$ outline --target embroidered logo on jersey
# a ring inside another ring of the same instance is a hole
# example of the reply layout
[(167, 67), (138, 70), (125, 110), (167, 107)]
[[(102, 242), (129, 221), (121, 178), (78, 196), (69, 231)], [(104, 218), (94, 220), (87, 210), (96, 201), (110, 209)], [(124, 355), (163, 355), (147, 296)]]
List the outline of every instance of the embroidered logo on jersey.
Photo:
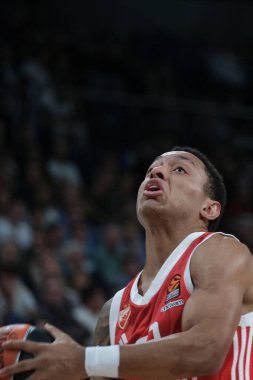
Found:
[(178, 307), (184, 305), (184, 301), (183, 299), (179, 299), (179, 300), (172, 301), (168, 303), (163, 307), (159, 310), (162, 312), (166, 312), (166, 311), (175, 307)]
[(127, 304), (123, 306), (123, 308), (119, 313), (118, 321), (118, 325), (122, 330), (125, 329), (127, 323), (131, 313), (130, 305), (128, 304)]
[(174, 298), (178, 297), (180, 294), (180, 285), (181, 275), (177, 274), (175, 275), (174, 275), (169, 284), (168, 287), (167, 293), (166, 300), (167, 301)]

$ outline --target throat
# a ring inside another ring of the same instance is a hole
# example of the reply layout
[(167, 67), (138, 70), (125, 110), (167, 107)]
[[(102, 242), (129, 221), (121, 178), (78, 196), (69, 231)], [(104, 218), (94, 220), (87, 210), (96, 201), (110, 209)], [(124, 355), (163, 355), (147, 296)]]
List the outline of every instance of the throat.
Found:
[(142, 296), (144, 296), (149, 289), (151, 285), (154, 278), (146, 278), (145, 273), (144, 275), (143, 271), (139, 278), (137, 285), (138, 293)]

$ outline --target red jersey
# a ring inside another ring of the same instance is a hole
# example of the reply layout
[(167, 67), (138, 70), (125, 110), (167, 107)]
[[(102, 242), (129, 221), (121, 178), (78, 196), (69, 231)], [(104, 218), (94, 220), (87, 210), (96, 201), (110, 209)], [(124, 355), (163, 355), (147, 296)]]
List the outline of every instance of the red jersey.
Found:
[[(190, 271), (190, 261), (193, 254), (197, 247), (216, 233), (196, 232), (187, 236), (176, 248), (166, 260), (153, 280), (148, 290), (143, 296), (138, 293), (138, 282), (141, 272), (123, 289), (116, 293), (112, 301), (109, 320), (110, 324), (110, 344), (125, 344), (142, 343), (151, 340), (156, 340), (182, 331), (181, 326), (182, 315), (184, 307), (194, 288), (191, 278)], [(203, 379), (214, 380), (253, 380), (253, 360), (251, 360), (252, 350), (253, 328), (253, 312), (242, 316), (223, 366), (221, 370), (215, 375), (195, 378), (192, 380), (199, 380)]]

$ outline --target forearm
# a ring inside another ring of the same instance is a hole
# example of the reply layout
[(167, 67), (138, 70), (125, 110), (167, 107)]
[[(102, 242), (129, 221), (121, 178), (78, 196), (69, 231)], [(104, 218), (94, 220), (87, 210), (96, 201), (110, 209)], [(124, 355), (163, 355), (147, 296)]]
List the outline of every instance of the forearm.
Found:
[(101, 347), (91, 348), (92, 355), (89, 355), (89, 368), (92, 372), (86, 371), (93, 375), (106, 377), (117, 378), (158, 379), (174, 380), (180, 378), (187, 378), (202, 375), (209, 375), (217, 372), (222, 364), (225, 357), (226, 351), (222, 353), (217, 342), (217, 336), (213, 339), (202, 337), (206, 334), (191, 333), (193, 332), (187, 332), (176, 334), (158, 341), (154, 341), (138, 344), (115, 346), (110, 347), (110, 353), (105, 351), (107, 347)]
[(120, 346), (120, 357), (119, 376), (123, 378), (132, 377), (141, 378), (148, 378), (153, 379), (157, 378), (161, 379), (165, 378), (169, 380), (191, 376), (192, 375), (197, 375), (191, 366), (193, 364), (187, 357), (184, 352), (189, 351), (190, 353), (191, 346), (188, 351), (186, 346), (184, 346), (183, 352), (178, 343), (178, 339), (176, 345), (168, 343), (167, 339), (154, 342), (136, 345)]
[(138, 378), (153, 379), (157, 378), (171, 380), (181, 378), (193, 377), (200, 375), (209, 375), (217, 372), (222, 364), (226, 354), (226, 349), (221, 350), (217, 342), (217, 337), (212, 338), (208, 338), (203, 334), (196, 332), (187, 332), (176, 334), (158, 341), (153, 341), (142, 344), (120, 346), (120, 355), (119, 378), (129, 378), (133, 377)]

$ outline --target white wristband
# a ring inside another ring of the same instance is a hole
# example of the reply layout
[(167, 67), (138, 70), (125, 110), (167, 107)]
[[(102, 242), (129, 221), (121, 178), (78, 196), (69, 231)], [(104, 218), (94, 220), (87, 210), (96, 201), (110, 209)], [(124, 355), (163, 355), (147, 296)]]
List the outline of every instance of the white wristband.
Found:
[(103, 346), (87, 347), (85, 351), (85, 369), (88, 376), (101, 376), (114, 378), (118, 378), (118, 371), (120, 359), (120, 349), (118, 345), (113, 345), (111, 346)]

